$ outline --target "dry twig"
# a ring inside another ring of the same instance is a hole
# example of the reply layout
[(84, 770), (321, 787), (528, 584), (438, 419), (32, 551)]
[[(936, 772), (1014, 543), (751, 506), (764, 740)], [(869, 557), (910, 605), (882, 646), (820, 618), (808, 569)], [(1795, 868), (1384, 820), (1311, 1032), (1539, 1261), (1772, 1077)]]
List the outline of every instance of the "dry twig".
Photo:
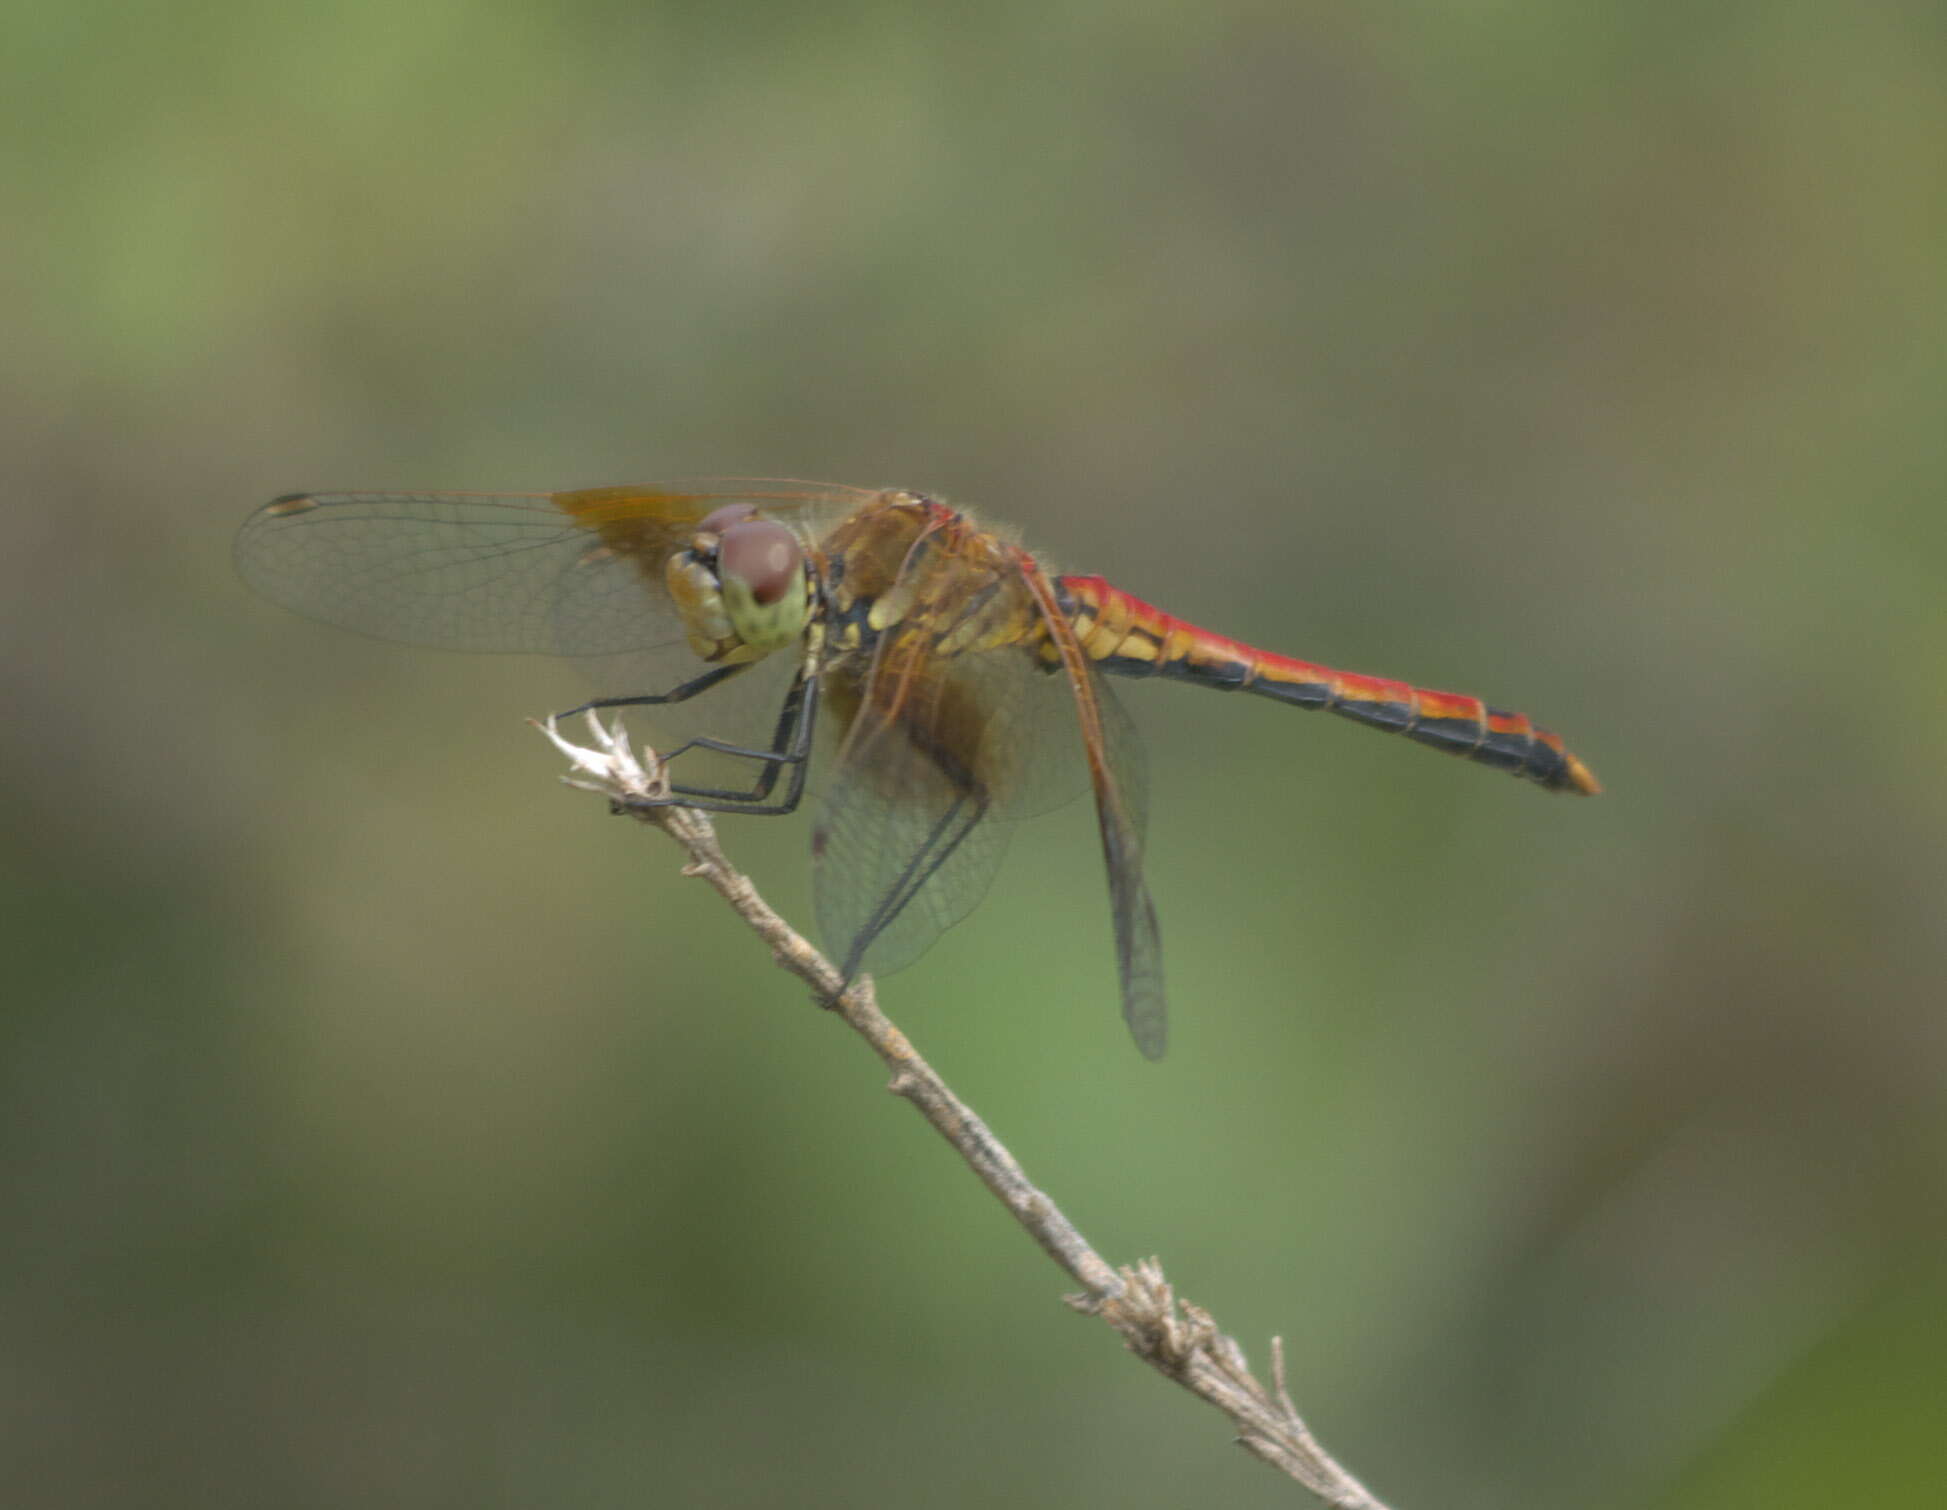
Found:
[(591, 712), (592, 747), (576, 746), (561, 735), (552, 719), (537, 726), (575, 767), (564, 782), (608, 797), (616, 809), (662, 829), (687, 853), (684, 873), (707, 881), (770, 947), (776, 963), (808, 984), (820, 1002), (839, 1014), (869, 1044), (893, 1073), (889, 1089), (908, 1100), (950, 1144), (1050, 1257), (1085, 1289), (1066, 1299), (1075, 1310), (1099, 1316), (1117, 1330), (1133, 1353), (1231, 1418), (1244, 1448), (1297, 1481), (1335, 1510), (1387, 1510), (1319, 1445), (1286, 1394), (1281, 1338), (1272, 1340), (1272, 1385), (1269, 1389), (1251, 1373), (1242, 1349), (1203, 1308), (1177, 1298), (1154, 1258), (1118, 1270), (1097, 1254), (1050, 1198), (1029, 1181), (1017, 1161), (970, 1108), (960, 1101), (878, 1006), (870, 976), (847, 984), (828, 960), (765, 903), (748, 879), (727, 861), (707, 813), (678, 805), (644, 806), (666, 792), (661, 764), (650, 749), (638, 760), (618, 719), (609, 727)]

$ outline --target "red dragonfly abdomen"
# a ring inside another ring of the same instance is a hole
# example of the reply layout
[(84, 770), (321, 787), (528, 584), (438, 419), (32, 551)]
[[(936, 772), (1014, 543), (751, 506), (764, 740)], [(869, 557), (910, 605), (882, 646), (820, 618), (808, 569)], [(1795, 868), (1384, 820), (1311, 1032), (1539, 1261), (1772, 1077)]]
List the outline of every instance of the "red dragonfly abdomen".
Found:
[(1133, 677), (1160, 676), (1224, 690), (1247, 691), (1300, 707), (1320, 708), (1533, 781), (1550, 790), (1593, 795), (1602, 789), (1591, 771), (1553, 733), (1535, 726), (1526, 716), (1487, 705), (1478, 698), (1417, 687), (1401, 681), (1347, 673), (1262, 650), (1191, 625), (1095, 577), (1064, 576), (1057, 579), (1060, 600), (1085, 651), (1104, 672)]

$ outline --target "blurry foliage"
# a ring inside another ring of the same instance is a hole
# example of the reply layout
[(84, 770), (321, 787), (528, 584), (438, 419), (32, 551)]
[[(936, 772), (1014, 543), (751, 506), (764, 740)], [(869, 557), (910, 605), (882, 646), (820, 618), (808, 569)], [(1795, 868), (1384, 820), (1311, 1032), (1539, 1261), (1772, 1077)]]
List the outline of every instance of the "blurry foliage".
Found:
[[(1273, 1504), (1287, 1492), (1058, 1307), (1052, 1274), (658, 845), (551, 787), (556, 763), (516, 720), (581, 695), (561, 671), (378, 647), (276, 615), (230, 578), (228, 533), (265, 496), (303, 486), (557, 487), (719, 470), (931, 487), (1013, 523), (1049, 557), (1276, 648), (1520, 705), (1571, 738), (1612, 794), (1570, 804), (1333, 722), (1165, 687), (1128, 689), (1155, 747), (1151, 867), (1169, 948), (1177, 1047), (1152, 1068), (1122, 1042), (1088, 817), (1072, 809), (1027, 828), (995, 897), (887, 992), (888, 1004), (1109, 1254), (1151, 1253), (1243, 1337), (1285, 1333), (1298, 1397), (1345, 1459), (1399, 1505), (1781, 1506), (1924, 1499), (1937, 1478), (1947, 1101), (1942, 763), (1947, 361), (1947, 29), (1927, 6), (533, 5), (110, 6), (21, 0), (0, 16), (0, 611), (8, 623), (3, 944), (6, 1477), (44, 1504), (853, 1504), (899, 1494), (931, 1504)], [(732, 851), (802, 918), (804, 823), (736, 826)]]

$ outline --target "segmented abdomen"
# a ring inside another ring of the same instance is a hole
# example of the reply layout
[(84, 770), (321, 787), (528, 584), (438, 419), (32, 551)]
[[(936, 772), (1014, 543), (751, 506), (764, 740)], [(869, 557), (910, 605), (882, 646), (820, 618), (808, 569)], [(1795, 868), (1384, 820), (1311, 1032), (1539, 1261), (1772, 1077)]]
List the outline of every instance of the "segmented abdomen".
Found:
[(1551, 732), (1537, 727), (1524, 715), (1488, 706), (1477, 698), (1416, 687), (1404, 682), (1347, 673), (1268, 652), (1206, 631), (1166, 613), (1097, 577), (1065, 576), (1055, 580), (1061, 602), (1084, 649), (1103, 671), (1132, 677), (1161, 676), (1225, 690), (1243, 690), (1301, 707), (1323, 709), (1531, 780), (1550, 790), (1595, 794), (1602, 789), (1591, 771)]

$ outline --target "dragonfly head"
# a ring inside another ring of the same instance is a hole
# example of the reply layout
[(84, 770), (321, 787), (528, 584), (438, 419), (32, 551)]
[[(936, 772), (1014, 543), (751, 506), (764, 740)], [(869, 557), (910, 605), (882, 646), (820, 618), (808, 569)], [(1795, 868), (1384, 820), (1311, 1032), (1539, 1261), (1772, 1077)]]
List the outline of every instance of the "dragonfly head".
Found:
[(791, 530), (776, 521), (762, 518), (751, 503), (722, 505), (699, 522), (689, 547), (668, 559), (666, 583), (683, 616), (692, 648), (705, 660), (724, 663), (748, 662), (797, 642), (803, 634), (809, 614), (811, 591), (802, 544)]

